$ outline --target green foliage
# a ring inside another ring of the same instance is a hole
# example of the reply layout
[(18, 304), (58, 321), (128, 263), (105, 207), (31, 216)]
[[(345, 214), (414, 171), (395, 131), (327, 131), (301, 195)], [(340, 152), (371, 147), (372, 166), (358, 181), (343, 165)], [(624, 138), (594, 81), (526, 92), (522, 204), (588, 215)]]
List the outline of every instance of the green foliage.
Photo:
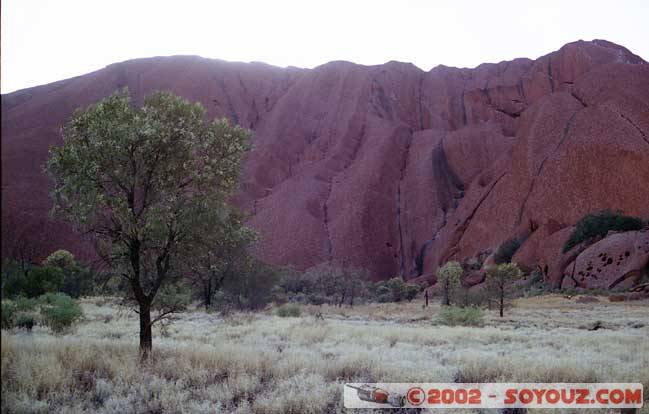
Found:
[(36, 309), (39, 303), (37, 298), (30, 298), (19, 296), (14, 299), (14, 303), (18, 311), (25, 312), (31, 311)]
[(545, 282), (543, 273), (540, 269), (535, 269), (530, 273), (529, 278), (526, 285), (524, 294), (526, 297), (530, 297), (539, 296), (548, 293), (550, 288)]
[(30, 330), (36, 324), (36, 320), (34, 313), (37, 309), (38, 302), (37, 299), (19, 296), (12, 300), (2, 300), (2, 329), (9, 329), (15, 327), (24, 328)]
[(240, 267), (234, 276), (225, 280), (222, 288), (223, 296), (220, 300), (231, 304), (242, 310), (256, 310), (264, 308), (272, 299), (272, 294), (273, 288), (279, 280), (279, 273), (277, 269), (271, 266), (255, 260), (251, 259), (245, 265)]
[(407, 283), (404, 285), (403, 292), (403, 298), (409, 301), (409, 302), (413, 300), (421, 290), (421, 286), (411, 283)]
[(484, 313), (479, 307), (471, 306), (462, 307), (458, 306), (443, 306), (439, 313), (439, 321), (444, 324), (452, 326), (460, 325), (465, 326), (482, 326)]
[(499, 289), (507, 286), (522, 276), (522, 272), (516, 263), (505, 263), (492, 267), (487, 270), (487, 278), (486, 276), (487, 285), (495, 287)]
[(494, 255), (494, 260), (496, 264), (510, 263), (512, 258), (521, 245), (522, 244), (520, 238), (515, 237), (506, 241), (498, 247)]
[(14, 325), (14, 320), (17, 310), (18, 310), (16, 305), (13, 301), (9, 300), (3, 300), (1, 304), (1, 329), (11, 329)]
[(93, 291), (93, 272), (88, 268), (83, 267), (78, 264), (74, 256), (68, 250), (57, 250), (51, 254), (43, 261), (43, 265), (60, 269), (63, 273), (63, 282), (60, 291), (74, 298), (89, 294)]
[(643, 224), (641, 219), (637, 217), (623, 215), (619, 212), (613, 212), (609, 210), (604, 210), (597, 213), (586, 215), (576, 223), (575, 228), (569, 238), (564, 245), (563, 250), (564, 253), (581, 243), (589, 241), (596, 237), (604, 237), (610, 231), (619, 231), (621, 232), (639, 230), (643, 228)]
[(323, 263), (309, 269), (301, 274), (291, 269), (284, 269), (279, 286), (286, 296), (286, 300), (317, 305), (328, 303), (341, 306), (345, 303), (352, 305), (356, 302), (366, 299), (368, 292), (365, 272), (355, 268), (340, 266), (333, 263)]
[(499, 312), (501, 317), (503, 316), (505, 304), (505, 301), (512, 290), (511, 287), (513, 283), (522, 276), (522, 272), (516, 263), (504, 263), (488, 269), (487, 272), (486, 279), (487, 287), (490, 293), (499, 303)]
[(465, 307), (470, 306), (482, 306), (488, 304), (489, 298), (489, 292), (484, 289), (480, 287), (468, 288), (462, 287), (459, 291), (457, 295), (458, 299), (457, 301), (460, 305)]
[(24, 293), (25, 277), (25, 270), (18, 261), (11, 259), (6, 259), (2, 261), (2, 298), (12, 298)]
[(58, 292), (62, 288), (64, 280), (64, 274), (62, 270), (55, 267), (43, 266), (34, 268), (29, 272), (27, 273), (23, 290), (25, 295), (29, 297), (36, 297), (48, 292)]
[(55, 292), (60, 291), (74, 297), (91, 294), (94, 288), (94, 274), (90, 269), (79, 265), (74, 261), (74, 257), (68, 252), (64, 250), (59, 250), (44, 260), (42, 266), (27, 263), (24, 267), (14, 260), (5, 260), (2, 267), (3, 289), (3, 296), (10, 298), (21, 296), (37, 297), (47, 292)]
[(33, 327), (37, 325), (38, 319), (36, 314), (32, 312), (18, 312), (15, 316), (14, 326), (18, 328), (25, 329), (31, 331)]
[(80, 267), (72, 271), (65, 271), (63, 284), (60, 291), (74, 298), (91, 295), (95, 290), (95, 275), (90, 268)]
[(185, 311), (191, 302), (191, 294), (188, 288), (183, 283), (174, 283), (172, 284), (167, 284), (160, 289), (152, 304), (152, 309), (160, 314), (163, 313), (173, 313)]
[(412, 301), (421, 290), (420, 285), (405, 282), (401, 277), (395, 277), (385, 281), (377, 282), (374, 286), (374, 292), (375, 298), (379, 303), (394, 302), (399, 302), (405, 300)]
[(57, 250), (49, 255), (42, 263), (45, 266), (51, 267), (55, 267), (59, 268), (63, 270), (75, 270), (78, 266), (74, 257), (69, 251), (65, 250)]
[(190, 261), (186, 261), (187, 275), (197, 295), (204, 302), (206, 309), (211, 306), (215, 292), (219, 290), (227, 278), (236, 277), (237, 272), (250, 261), (249, 248), (257, 239), (257, 234), (251, 229), (244, 226), (242, 215), (237, 211), (232, 209), (224, 213), (225, 216), (222, 221), (222, 225), (216, 229), (208, 248), (194, 249), (189, 253), (194, 259)]
[(282, 317), (299, 317), (301, 314), (301, 310), (299, 306), (295, 304), (285, 304), (277, 308), (276, 312), (277, 316)]
[(31, 330), (33, 326), (42, 323), (56, 333), (62, 332), (69, 328), (83, 316), (80, 305), (73, 299), (66, 295), (61, 293), (47, 293), (37, 298), (27, 298), (19, 296), (13, 300), (2, 300), (2, 329), (9, 329), (15, 327)]
[(38, 299), (40, 310), (44, 325), (49, 327), (54, 333), (60, 333), (65, 331), (82, 318), (83, 314), (81, 307), (75, 300), (64, 294), (60, 293), (49, 293), (42, 296)]
[[(79, 230), (93, 235), (99, 247), (99, 254), (109, 263), (112, 273), (126, 277), (131, 291), (129, 295), (136, 300), (145, 319), (160, 288), (182, 277), (191, 262), (218, 243), (230, 210), (227, 203), (238, 182), (242, 154), (249, 148), (250, 131), (230, 124), (226, 119), (205, 122), (206, 111), (200, 103), (191, 103), (169, 92), (158, 92), (146, 97), (142, 106), (133, 106), (127, 90), (122, 90), (83, 110), (78, 110), (63, 129), (63, 145), (51, 148), (46, 169), (54, 181), (54, 211), (69, 221)], [(144, 323), (139, 347), (147, 354), (151, 346), (151, 324)], [(254, 288), (247, 279), (243, 289), (248, 292)]]
[(437, 285), (441, 288), (443, 305), (451, 305), (459, 287), (460, 287), (461, 277), (463, 273), (463, 269), (460, 263), (456, 261), (448, 262), (437, 271)]

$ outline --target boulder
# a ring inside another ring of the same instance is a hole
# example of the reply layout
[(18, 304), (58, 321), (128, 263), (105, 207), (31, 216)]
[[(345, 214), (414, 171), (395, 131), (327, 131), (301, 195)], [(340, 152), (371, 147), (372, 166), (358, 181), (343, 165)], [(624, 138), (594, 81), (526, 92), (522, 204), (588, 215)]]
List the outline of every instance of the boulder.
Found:
[(566, 270), (566, 276), (561, 286), (576, 286), (585, 288), (618, 289), (629, 288), (637, 284), (647, 271), (649, 263), (649, 229), (645, 230), (610, 234), (600, 241), (591, 245), (578, 255), (574, 261)]

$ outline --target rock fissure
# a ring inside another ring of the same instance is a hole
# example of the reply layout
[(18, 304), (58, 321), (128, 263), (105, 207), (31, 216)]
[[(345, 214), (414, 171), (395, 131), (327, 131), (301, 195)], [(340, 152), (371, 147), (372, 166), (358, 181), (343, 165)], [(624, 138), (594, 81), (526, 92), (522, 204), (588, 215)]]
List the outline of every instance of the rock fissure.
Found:
[(571, 115), (566, 124), (562, 133), (562, 137), (560, 138), (559, 142), (551, 152), (546, 156), (542, 160), (537, 170), (536, 174), (532, 177), (530, 185), (528, 190), (521, 204), (518, 215), (516, 224), (518, 225), (521, 223), (524, 212), (528, 201), (534, 189), (535, 184), (537, 179), (541, 174), (543, 170), (545, 164), (548, 159), (554, 155), (564, 142), (569, 132), (572, 123), (579, 110), (577, 110)]
[(649, 140), (647, 136), (642, 129), (631, 120), (631, 119), (620, 112), (619, 114), (621, 118), (622, 118), (636, 129), (640, 134), (642, 139), (648, 144), (649, 144)]
[(493, 181), (491, 185), (484, 193), (480, 198), (475, 207), (472, 209), (470, 214), (463, 220), (462, 224), (457, 227), (455, 236), (454, 241), (450, 244), (450, 248), (444, 256), (443, 262), (447, 262), (458, 249), (457, 245), (461, 240), (474, 217), (480, 207), (483, 203), (488, 197), (491, 193), (494, 188), (507, 173), (505, 170), (498, 178)]
[(404, 177), (407, 165), (413, 138), (413, 131), (410, 129), (408, 136), (407, 142), (406, 142), (402, 157), (403, 159), (398, 182), (397, 184), (396, 205), (397, 226), (399, 234), (399, 270), (401, 278), (405, 278), (405, 262), (404, 241), (401, 214), (401, 187)]

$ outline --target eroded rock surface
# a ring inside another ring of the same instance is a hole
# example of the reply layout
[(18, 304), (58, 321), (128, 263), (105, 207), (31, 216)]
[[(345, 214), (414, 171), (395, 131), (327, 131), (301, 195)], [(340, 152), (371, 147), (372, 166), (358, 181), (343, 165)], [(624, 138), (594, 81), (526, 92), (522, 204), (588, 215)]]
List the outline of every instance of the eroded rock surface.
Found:
[(602, 240), (593, 244), (583, 251), (568, 268), (562, 281), (562, 287), (584, 287), (610, 289), (617, 288), (623, 289), (632, 287), (643, 276), (643, 272), (649, 263), (649, 230), (611, 234)]
[[(59, 129), (75, 108), (88, 105), (127, 85), (136, 104), (155, 89), (167, 89), (205, 105), (210, 116), (224, 116), (255, 131), (255, 148), (245, 159), (241, 190), (234, 201), (250, 214), (250, 223), (262, 235), (256, 253), (262, 260), (304, 268), (329, 260), (369, 269), (375, 280), (398, 275), (432, 281), (438, 266), (449, 259), (463, 260), (493, 250), (513, 236), (527, 236), (516, 258), (528, 266), (547, 265), (549, 278), (560, 284), (565, 267), (560, 250), (573, 224), (587, 212), (607, 208), (649, 218), (649, 64), (623, 47), (600, 40), (572, 43), (537, 60), (521, 59), (464, 69), (439, 66), (426, 73), (410, 64), (391, 62), (377, 66), (363, 66), (345, 62), (332, 62), (313, 69), (278, 68), (262, 64), (230, 63), (193, 57), (150, 58), (119, 63), (90, 74), (2, 96), (2, 187), (3, 255), (14, 249), (18, 239), (32, 238), (37, 257), (62, 247), (89, 258), (91, 251), (66, 225), (48, 219), (50, 183), (41, 168), (47, 156), (47, 148), (60, 142)], [(12, 233), (11, 226), (36, 228), (35, 232)]]

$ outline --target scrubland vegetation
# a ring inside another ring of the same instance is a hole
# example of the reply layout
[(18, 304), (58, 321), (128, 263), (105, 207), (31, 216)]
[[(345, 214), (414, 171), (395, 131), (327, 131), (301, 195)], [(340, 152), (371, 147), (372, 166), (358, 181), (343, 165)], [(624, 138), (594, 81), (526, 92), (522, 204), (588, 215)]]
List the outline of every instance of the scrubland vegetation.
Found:
[[(56, 334), (46, 327), (36, 326), (31, 332), (17, 327), (2, 332), (2, 406), (4, 412), (44, 412), (159, 413), (166, 412), (303, 413), (342, 412), (342, 383), (347, 382), (393, 382), (414, 381), (437, 382), (481, 382), (502, 381), (543, 382), (638, 381), (649, 387), (649, 304), (645, 302), (581, 304), (557, 294), (516, 300), (504, 319), (495, 311), (486, 310), (480, 327), (447, 326), (438, 302), (424, 309), (420, 300), (400, 303), (376, 303), (351, 307), (331, 305), (291, 305), (299, 309), (299, 316), (279, 314), (273, 306), (261, 312), (206, 313), (200, 307), (179, 314), (177, 320), (155, 328), (155, 348), (150, 360), (140, 364), (137, 336), (139, 321), (136, 315), (118, 306), (116, 298), (81, 299), (85, 319), (72, 331)], [(602, 328), (589, 331), (596, 322)]]

